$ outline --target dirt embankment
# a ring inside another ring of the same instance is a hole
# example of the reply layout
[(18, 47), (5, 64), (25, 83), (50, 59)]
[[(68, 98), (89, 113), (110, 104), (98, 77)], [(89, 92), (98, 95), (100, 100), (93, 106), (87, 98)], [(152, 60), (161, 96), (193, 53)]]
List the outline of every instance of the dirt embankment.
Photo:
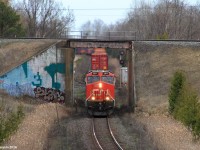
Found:
[(200, 43), (196, 42), (154, 42), (148, 41), (150, 42), (135, 42), (135, 67), (136, 89), (136, 94), (138, 102), (140, 106), (144, 104), (145, 108), (142, 108), (148, 111), (153, 111), (159, 107), (164, 107), (167, 105), (168, 95), (170, 84), (171, 79), (176, 70), (183, 70), (186, 75), (188, 80), (191, 84), (197, 91), (200, 96), (200, 84), (199, 79), (200, 73), (199, 69), (200, 59)]
[(36, 106), (35, 110), (26, 116), (22, 123), (19, 127), (18, 131), (3, 145), (8, 146), (17, 146), (17, 149), (24, 150), (33, 150), (38, 149), (36, 150), (48, 149), (45, 147), (47, 147), (46, 143), (48, 142), (48, 135), (53, 124), (58, 124), (59, 119), (63, 117), (67, 117), (69, 115), (68, 114), (65, 107), (59, 104), (48, 103), (45, 104), (43, 104)]
[[(3, 146), (17, 146), (18, 149), (23, 150), (28, 150), (26, 149), (35, 150), (59, 150), (70, 149), (75, 150), (79, 149), (88, 150), (92, 150), (96, 148), (93, 141), (91, 133), (91, 118), (87, 116), (87, 115), (84, 109), (79, 108), (77, 114), (74, 108), (67, 108), (62, 105), (53, 103), (49, 103), (33, 104), (35, 103), (27, 105), (30, 107), (32, 106), (32, 111), (28, 113), (22, 123), (19, 127), (18, 131), (11, 136), (9, 140), (5, 142)], [(190, 131), (181, 124), (166, 114), (149, 114), (141, 111), (137, 108), (135, 114), (130, 113), (116, 114), (111, 117), (111, 126), (114, 133), (118, 140), (125, 149), (130, 150), (134, 149), (141, 150), (180, 150), (190, 150), (188, 149), (198, 150), (200, 146), (200, 142), (195, 142)]]
[(145, 113), (143, 114), (135, 114), (130, 117), (131, 118), (136, 118), (136, 119), (139, 123), (144, 125), (147, 134), (149, 134), (152, 138), (153, 142), (157, 147), (160, 150), (199, 150), (200, 146), (200, 142), (199, 140), (195, 140), (190, 130), (188, 129), (182, 124), (176, 120), (175, 121), (172, 117), (162, 114), (155, 114), (149, 115)]
[(5, 42), (0, 41), (0, 75), (2, 75), (6, 72), (21, 64), (26, 61), (26, 60), (31, 58), (31, 57), (44, 50), (50, 46), (59, 41), (57, 40), (50, 40), (32, 39), (28, 39), (26, 40), (11, 40), (3, 41)]
[[(3, 145), (8, 146), (12, 145), (17, 146), (19, 150), (33, 149), (44, 150), (42, 149), (54, 150), (61, 149), (59, 150), (70, 149), (74, 150), (78, 149), (91, 150), (96, 148), (92, 139), (91, 130), (91, 119), (84, 115), (79, 113), (69, 115), (70, 110), (67, 114), (65, 107), (63, 110), (62, 106), (58, 106), (59, 124), (57, 118), (55, 114), (55, 104), (46, 104), (44, 105), (40, 105), (35, 111), (25, 118), (19, 129), (16, 134), (12, 136), (8, 142)], [(198, 150), (200, 146), (200, 143), (194, 141), (192, 135), (183, 125), (171, 118), (167, 116), (163, 115), (154, 114), (150, 116), (147, 114), (126, 114), (120, 117), (115, 116), (111, 120), (112, 129), (118, 140), (125, 149), (132, 150), (132, 149), (143, 150), (149, 149), (154, 150), (190, 150), (188, 149)]]

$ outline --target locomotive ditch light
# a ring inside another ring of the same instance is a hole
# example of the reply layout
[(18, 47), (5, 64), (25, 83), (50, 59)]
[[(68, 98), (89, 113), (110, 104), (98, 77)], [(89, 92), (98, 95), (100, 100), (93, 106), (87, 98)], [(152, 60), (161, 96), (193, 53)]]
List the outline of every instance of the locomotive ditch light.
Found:
[(90, 98), (93, 100), (95, 100), (95, 97), (93, 96)]
[(109, 101), (110, 99), (110, 97), (106, 96), (106, 100)]

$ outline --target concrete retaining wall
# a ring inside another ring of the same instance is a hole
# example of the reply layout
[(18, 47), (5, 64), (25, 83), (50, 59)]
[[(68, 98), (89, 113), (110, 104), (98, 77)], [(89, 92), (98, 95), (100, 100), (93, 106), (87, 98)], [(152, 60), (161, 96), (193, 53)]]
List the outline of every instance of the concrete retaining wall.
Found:
[(64, 52), (59, 49), (57, 49), (55, 45), (51, 47), (46, 51), (41, 54), (39, 54), (26, 62), (0, 77), (0, 87), (1, 89), (5, 89), (9, 94), (13, 96), (17, 96), (26, 95), (39, 97), (43, 99), (48, 101), (52, 101), (58, 99), (58, 101), (64, 101), (65, 79), (65, 65)]

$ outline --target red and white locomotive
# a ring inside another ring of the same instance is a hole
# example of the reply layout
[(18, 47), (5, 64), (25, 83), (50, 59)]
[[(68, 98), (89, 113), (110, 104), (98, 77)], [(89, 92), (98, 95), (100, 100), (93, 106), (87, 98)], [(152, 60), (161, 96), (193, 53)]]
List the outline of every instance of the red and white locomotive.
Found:
[(105, 54), (105, 49), (100, 48), (96, 48), (98, 49), (95, 49), (95, 53), (91, 55), (91, 70), (87, 73), (85, 81), (86, 83), (86, 106), (89, 114), (92, 115), (107, 115), (112, 113), (114, 109), (115, 103), (115, 75), (108, 70), (108, 57), (106, 53)]

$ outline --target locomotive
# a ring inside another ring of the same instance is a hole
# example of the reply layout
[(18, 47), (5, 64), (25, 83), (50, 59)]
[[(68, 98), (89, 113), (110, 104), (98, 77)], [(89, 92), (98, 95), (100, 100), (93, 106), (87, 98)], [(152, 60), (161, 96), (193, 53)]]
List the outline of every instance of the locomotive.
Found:
[(105, 49), (97, 48), (99, 49), (95, 49), (95, 54), (94, 52), (91, 56), (91, 69), (86, 75), (85, 81), (86, 83), (86, 98), (85, 105), (86, 103), (87, 112), (91, 115), (108, 115), (112, 114), (114, 109), (115, 103), (115, 75), (111, 72), (108, 69), (108, 57), (106, 53), (105, 54)]

